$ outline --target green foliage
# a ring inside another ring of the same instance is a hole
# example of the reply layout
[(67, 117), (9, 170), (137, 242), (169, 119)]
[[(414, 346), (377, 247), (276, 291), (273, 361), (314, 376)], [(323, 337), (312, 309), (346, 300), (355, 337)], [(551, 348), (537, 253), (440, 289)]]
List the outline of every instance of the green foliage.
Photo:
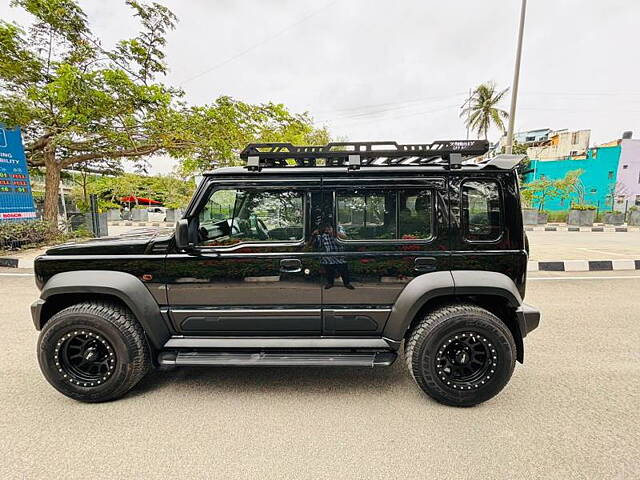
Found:
[(0, 250), (17, 250), (23, 248), (36, 246), (51, 243), (65, 239), (65, 234), (57, 229), (51, 229), (49, 222), (38, 220), (33, 220), (31, 221), (10, 221), (0, 222)]
[(88, 177), (85, 184), (76, 186), (72, 193), (82, 212), (89, 210), (89, 195), (94, 194), (98, 196), (98, 208), (102, 211), (112, 208), (120, 208), (120, 198), (131, 196), (149, 198), (161, 202), (168, 208), (178, 208), (186, 206), (194, 191), (196, 185), (191, 181), (186, 181), (174, 176), (146, 176), (128, 173), (123, 175), (113, 176), (103, 176), (93, 175)]
[(239, 163), (238, 153), (246, 144), (254, 142), (289, 142), (295, 144), (325, 144), (331, 139), (327, 130), (314, 128), (309, 114), (292, 114), (281, 104), (270, 103), (254, 105), (239, 101), (223, 95), (210, 105), (191, 107), (186, 115), (182, 119), (185, 123), (180, 127), (186, 146), (179, 152), (171, 152), (183, 159), (180, 172), (183, 177), (216, 167), (233, 165)]
[(477, 133), (478, 139), (482, 136), (487, 140), (489, 128), (493, 125), (500, 129), (503, 133), (505, 130), (504, 120), (508, 119), (508, 113), (497, 107), (509, 89), (507, 88), (499, 92), (494, 82), (486, 82), (476, 87), (471, 96), (467, 105), (460, 113), (460, 117), (465, 119), (465, 124), (470, 128)]
[(557, 180), (552, 180), (545, 177), (540, 178), (523, 186), (521, 194), (522, 201), (525, 206), (532, 207), (537, 202), (539, 211), (543, 211), (546, 200), (557, 198), (563, 200), (568, 200), (574, 193), (580, 199), (584, 200), (584, 187), (580, 181), (580, 177), (584, 171), (580, 169), (567, 172), (564, 178)]
[(596, 206), (587, 204), (573, 204), (571, 207), (572, 210), (585, 211), (596, 210)]
[(534, 206), (535, 195), (536, 189), (534, 188), (530, 188), (529, 185), (525, 185), (521, 191), (521, 203), (524, 208), (533, 208)]
[(548, 211), (550, 212), (546, 212), (548, 216), (547, 217), (547, 222), (550, 223), (566, 223), (568, 219), (568, 211)]
[(0, 20), (0, 122), (10, 126), (21, 126), (29, 165), (46, 169), (45, 217), (53, 224), (57, 221), (59, 177), (63, 169), (81, 166), (89, 171), (112, 172), (120, 169), (122, 157), (134, 160), (142, 170), (151, 154), (167, 154), (183, 160), (183, 171), (189, 173), (234, 162), (239, 149), (251, 141), (279, 141), (323, 143), (328, 139), (328, 131), (315, 129), (309, 116), (291, 114), (283, 105), (271, 103), (252, 105), (223, 96), (210, 105), (188, 106), (183, 100), (183, 92), (160, 82), (156, 78), (166, 73), (165, 54), (166, 34), (175, 28), (177, 19), (169, 9), (157, 3), (148, 4), (132, 0), (127, 1), (139, 23), (140, 32), (132, 38), (118, 41), (113, 49), (106, 49), (92, 32), (83, 11), (76, 0), (12, 0), (12, 6), (22, 8), (31, 14), (36, 21), (27, 29)]
[(547, 199), (557, 198), (558, 194), (557, 183), (546, 178), (540, 178), (523, 186), (521, 197), (524, 204), (529, 207), (533, 207), (537, 202), (540, 213), (544, 209), (544, 205)]

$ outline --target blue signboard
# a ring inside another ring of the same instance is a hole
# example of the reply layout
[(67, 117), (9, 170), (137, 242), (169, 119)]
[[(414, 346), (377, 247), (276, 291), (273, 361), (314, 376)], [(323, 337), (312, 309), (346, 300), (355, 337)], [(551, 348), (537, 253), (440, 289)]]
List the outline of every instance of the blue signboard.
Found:
[(32, 194), (29, 175), (20, 130), (0, 128), (0, 220), (15, 220), (35, 218), (36, 214)]

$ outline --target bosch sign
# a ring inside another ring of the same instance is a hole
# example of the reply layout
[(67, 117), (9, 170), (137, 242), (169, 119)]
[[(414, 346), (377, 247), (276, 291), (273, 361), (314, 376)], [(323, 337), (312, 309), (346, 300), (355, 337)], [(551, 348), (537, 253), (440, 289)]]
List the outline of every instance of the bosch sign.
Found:
[(28, 170), (22, 142), (20, 130), (0, 128), (0, 220), (15, 220), (35, 218), (36, 214), (31, 189)]

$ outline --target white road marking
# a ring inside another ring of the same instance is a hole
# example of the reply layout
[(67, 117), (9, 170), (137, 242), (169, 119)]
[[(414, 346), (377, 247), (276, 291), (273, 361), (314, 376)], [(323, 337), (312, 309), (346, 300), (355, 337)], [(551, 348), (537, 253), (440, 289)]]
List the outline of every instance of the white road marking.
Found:
[(25, 277), (34, 276), (34, 273), (0, 273), (0, 276), (21, 276)]
[(577, 247), (577, 249), (596, 253), (600, 253), (608, 255), (622, 256), (626, 257), (630, 256), (627, 254), (623, 254), (607, 251), (605, 251), (583, 247)]

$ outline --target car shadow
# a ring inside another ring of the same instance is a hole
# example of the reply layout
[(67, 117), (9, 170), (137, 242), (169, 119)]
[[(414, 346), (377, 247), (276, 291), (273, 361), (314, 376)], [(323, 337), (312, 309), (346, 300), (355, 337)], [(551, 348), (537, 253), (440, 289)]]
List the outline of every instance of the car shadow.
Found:
[(230, 391), (246, 394), (263, 394), (267, 393), (290, 394), (350, 394), (412, 387), (410, 377), (400, 357), (392, 366), (375, 368), (357, 367), (180, 367), (150, 371), (128, 395), (132, 397), (167, 388), (194, 391)]

